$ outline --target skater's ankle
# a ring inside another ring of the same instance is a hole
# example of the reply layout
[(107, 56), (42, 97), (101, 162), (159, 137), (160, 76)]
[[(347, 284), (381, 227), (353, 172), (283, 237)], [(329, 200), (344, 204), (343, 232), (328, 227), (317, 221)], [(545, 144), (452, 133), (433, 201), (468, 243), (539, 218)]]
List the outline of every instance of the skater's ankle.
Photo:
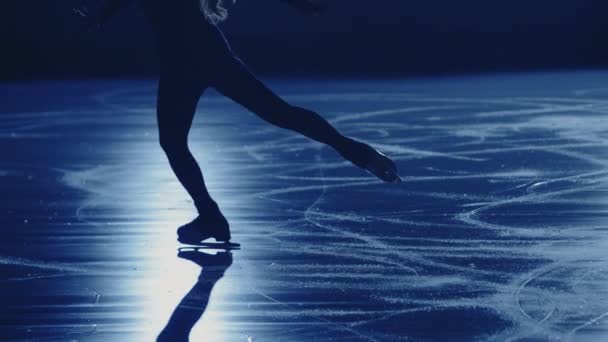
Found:
[(195, 206), (199, 214), (199, 215), (203, 215), (213, 210), (218, 210), (219, 207), (215, 201), (211, 199), (200, 202), (195, 203)]

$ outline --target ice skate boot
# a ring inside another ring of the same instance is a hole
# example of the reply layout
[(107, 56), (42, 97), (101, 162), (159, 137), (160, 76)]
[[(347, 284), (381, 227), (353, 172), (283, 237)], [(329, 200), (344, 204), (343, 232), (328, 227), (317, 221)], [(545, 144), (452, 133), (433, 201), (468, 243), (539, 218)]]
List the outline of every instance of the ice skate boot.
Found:
[(365, 170), (376, 177), (385, 182), (392, 183), (396, 183), (401, 182), (401, 178), (399, 177), (396, 165), (392, 160), (382, 153), (376, 150), (367, 144), (348, 138), (349, 142), (348, 147), (341, 151), (339, 151), (342, 156), (357, 166)]
[(200, 215), (192, 221), (178, 228), (177, 233), (179, 242), (187, 244), (198, 244), (207, 239), (213, 238), (218, 242), (228, 242), (231, 238), (229, 223), (221, 212), (216, 204), (212, 205)]

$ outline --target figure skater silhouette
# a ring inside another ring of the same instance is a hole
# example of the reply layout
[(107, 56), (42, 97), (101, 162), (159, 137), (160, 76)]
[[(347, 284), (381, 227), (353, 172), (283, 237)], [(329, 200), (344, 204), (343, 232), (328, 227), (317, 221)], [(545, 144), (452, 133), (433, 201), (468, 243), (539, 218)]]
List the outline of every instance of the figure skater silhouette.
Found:
[[(212, 237), (219, 242), (227, 242), (231, 238), (229, 224), (216, 203), (207, 191), (202, 173), (189, 149), (187, 139), (198, 101), (204, 90), (211, 87), (243, 106), (266, 121), (279, 127), (293, 131), (334, 148), (342, 157), (386, 182), (400, 182), (395, 162), (368, 145), (343, 135), (318, 114), (312, 111), (291, 105), (276, 95), (251, 73), (231, 49), (217, 24), (227, 18), (227, 3), (236, 0), (106, 0), (91, 16), (85, 8), (73, 10), (97, 27), (102, 27), (118, 12), (132, 3), (137, 3), (153, 29), (160, 58), (160, 76), (157, 101), (157, 115), (160, 143), (176, 176), (192, 198), (200, 216), (191, 222), (178, 228), (178, 240), (185, 243), (199, 242)], [(303, 11), (315, 14), (323, 9), (312, 0), (281, 0)]]

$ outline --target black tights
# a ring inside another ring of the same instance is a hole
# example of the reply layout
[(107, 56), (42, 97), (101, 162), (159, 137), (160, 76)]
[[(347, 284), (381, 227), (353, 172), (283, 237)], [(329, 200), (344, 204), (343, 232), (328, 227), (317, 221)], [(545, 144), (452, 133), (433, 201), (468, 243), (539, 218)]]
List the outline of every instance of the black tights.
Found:
[(157, 108), (160, 144), (167, 156), (170, 164), (177, 177), (193, 199), (200, 214), (213, 202), (206, 188), (201, 170), (188, 147), (187, 139), (199, 98), (207, 87), (212, 86), (217, 90), (273, 125), (294, 131), (314, 140), (328, 145), (340, 152), (348, 140), (318, 114), (309, 110), (290, 105), (275, 94), (246, 69), (244, 65), (235, 57), (211, 73), (219, 76), (209, 77), (208, 81), (197, 80), (192, 77), (179, 77), (166, 72), (160, 77)]

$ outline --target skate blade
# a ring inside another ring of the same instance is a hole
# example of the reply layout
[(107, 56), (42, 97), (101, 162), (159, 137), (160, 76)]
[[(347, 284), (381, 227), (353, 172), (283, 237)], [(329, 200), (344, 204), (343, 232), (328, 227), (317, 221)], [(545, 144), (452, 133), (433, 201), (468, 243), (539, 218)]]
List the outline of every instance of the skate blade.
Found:
[[(190, 236), (179, 236), (178, 234), (178, 239), (177, 237), (178, 242), (185, 244), (198, 245), (205, 243), (205, 244), (210, 243), (221, 244), (230, 243), (230, 238), (226, 239), (219, 239), (215, 237), (211, 236), (196, 236), (198, 237)], [(215, 242), (208, 241), (212, 239), (216, 240), (215, 241)]]
[(199, 242), (197, 243), (185, 243), (189, 245), (189, 246), (182, 247), (178, 248), (179, 252), (189, 251), (210, 250), (208, 249), (215, 250), (239, 250), (241, 246), (240, 244), (231, 242)]

